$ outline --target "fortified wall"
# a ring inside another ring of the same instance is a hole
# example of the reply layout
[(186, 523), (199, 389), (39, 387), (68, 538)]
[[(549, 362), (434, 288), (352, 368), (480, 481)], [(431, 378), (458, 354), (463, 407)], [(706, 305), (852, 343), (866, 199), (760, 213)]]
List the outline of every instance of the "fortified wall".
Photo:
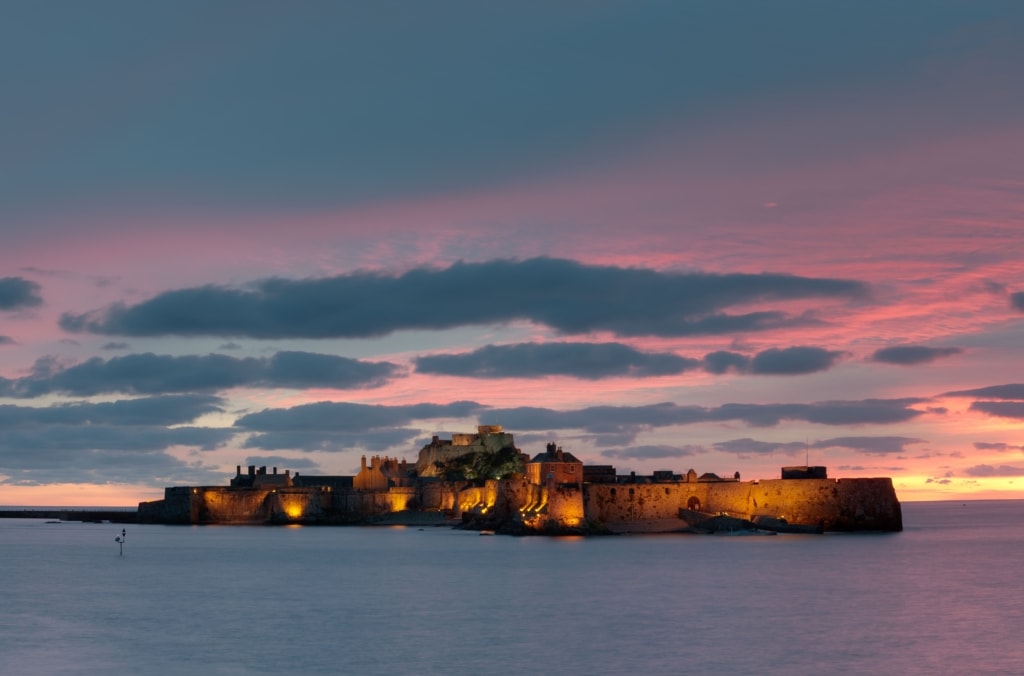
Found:
[(369, 517), (410, 510), (441, 511), (444, 492), (439, 484), (419, 487), (392, 487), (386, 490), (334, 490), (326, 486), (275, 488), (187, 487), (167, 487), (163, 500), (139, 503), (137, 519), (141, 523), (196, 524), (339, 524), (360, 522)]
[(782, 479), (740, 482), (738, 472), (731, 480), (690, 470), (684, 476), (661, 470), (648, 477), (616, 476), (613, 467), (589, 467), (554, 444), (528, 461), (525, 473), (477, 485), (469, 481), (444, 482), (432, 475), (437, 460), (479, 451), (496, 452), (515, 447), (512, 436), (497, 426), (480, 426), (476, 434), (455, 434), (450, 442), (435, 438), (421, 450), (416, 467), (425, 473), (411, 472), (404, 461), (385, 457), (363, 458), (359, 474), (354, 477), (301, 477), (250, 466), (247, 475), (238, 467), (229, 487), (166, 487), (164, 499), (138, 505), (139, 522), (195, 524), (329, 524), (366, 523), (384, 515), (405, 512), (431, 513), (436, 518), (462, 519), (469, 527), (502, 529), (511, 532), (567, 532), (626, 531), (625, 525), (659, 521), (664, 530), (684, 530), (690, 516), (726, 515), (753, 522), (764, 516), (789, 525), (811, 526), (820, 531), (902, 530), (902, 511), (890, 478), (828, 479), (825, 467), (783, 467)]
[(781, 518), (793, 524), (821, 525), (829, 531), (878, 530), (902, 530), (901, 508), (890, 478), (859, 478), (855, 479), (783, 479), (740, 482), (690, 482), (635, 484), (588, 484), (584, 486), (584, 512), (588, 520), (606, 524), (636, 521), (679, 518), (680, 509), (715, 514), (722, 513), (749, 520), (757, 516)]

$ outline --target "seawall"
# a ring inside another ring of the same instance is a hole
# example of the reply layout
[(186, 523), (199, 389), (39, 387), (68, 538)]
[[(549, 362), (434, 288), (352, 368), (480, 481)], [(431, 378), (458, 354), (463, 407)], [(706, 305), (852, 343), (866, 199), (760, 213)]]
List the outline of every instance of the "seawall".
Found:
[(609, 525), (637, 521), (678, 518), (681, 508), (713, 514), (724, 513), (745, 519), (761, 516), (781, 517), (792, 524), (822, 525), (825, 531), (902, 531), (901, 508), (890, 478), (852, 479), (782, 479), (745, 482), (688, 482), (637, 484), (591, 484), (584, 487), (584, 510), (588, 520)]

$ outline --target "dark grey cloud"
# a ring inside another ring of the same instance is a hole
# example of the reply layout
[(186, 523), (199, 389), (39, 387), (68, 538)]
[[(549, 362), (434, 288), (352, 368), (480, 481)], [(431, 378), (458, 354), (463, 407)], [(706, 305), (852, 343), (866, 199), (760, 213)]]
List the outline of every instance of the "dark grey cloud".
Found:
[(855, 401), (829, 401), (806, 404), (726, 404), (718, 407), (680, 406), (673, 403), (665, 403), (633, 407), (598, 406), (566, 411), (534, 407), (523, 407), (487, 410), (488, 416), (512, 429), (524, 430), (581, 429), (592, 434), (612, 434), (635, 435), (643, 431), (659, 427), (712, 422), (742, 422), (755, 427), (773, 426), (784, 420), (798, 420), (827, 425), (885, 424), (904, 422), (919, 416), (923, 412), (910, 408), (927, 400), (914, 398), (898, 399), (871, 399)]
[(128, 343), (122, 342), (107, 342), (100, 347), (101, 350), (108, 351), (115, 351), (128, 349), (130, 347)]
[(38, 283), (30, 281), (20, 277), (5, 277), (0, 279), (0, 311), (10, 311), (36, 307), (42, 305), (41, 287)]
[(90, 426), (153, 426), (180, 425), (192, 422), (204, 415), (222, 411), (223, 401), (217, 396), (192, 394), (188, 395), (169, 395), (109, 402), (80, 402), (60, 404), (47, 407), (30, 407), (11, 405), (0, 405), (0, 427), (15, 428), (30, 426), (44, 427), (50, 425), (74, 426), (83, 429)]
[(0, 473), (9, 477), (4, 483), (31, 485), (57, 482), (88, 483), (132, 482), (154, 485), (164, 485), (186, 479), (192, 483), (209, 475), (200, 463), (183, 463), (166, 454), (167, 449), (184, 447), (204, 452), (222, 447), (239, 433), (235, 428), (197, 427), (189, 424), (205, 414), (222, 411), (222, 400), (208, 395), (169, 395), (149, 398), (94, 403), (90, 402), (67, 403), (46, 407), (0, 406)]
[(93, 452), (120, 452), (128, 455), (163, 450), (176, 446), (194, 447), (203, 450), (211, 450), (224, 444), (238, 432), (228, 428), (174, 427), (108, 424), (57, 424), (37, 427), (24, 425), (0, 431), (0, 455), (7, 461), (17, 457), (16, 467), (30, 468), (39, 463), (45, 466), (53, 462), (53, 453), (74, 454), (78, 457)]
[(461, 401), (448, 404), (416, 404), (400, 406), (371, 405), (342, 402), (321, 402), (284, 409), (267, 409), (240, 417), (235, 423), (236, 428), (252, 433), (243, 446), (267, 450), (294, 449), (298, 450), (340, 452), (352, 450), (371, 452), (383, 451), (398, 445), (410, 445), (422, 431), (406, 426), (415, 421), (468, 417), (485, 408), (475, 402)]
[(814, 448), (842, 448), (873, 455), (895, 454), (907, 452), (907, 445), (926, 443), (926, 440), (899, 436), (844, 436), (816, 441), (812, 444)]
[(268, 358), (238, 358), (216, 354), (201, 356), (163, 356), (150, 353), (128, 355), (105, 360), (97, 357), (76, 365), (64, 367), (49, 359), (38, 360), (30, 376), (12, 380), (0, 378), (0, 395), (15, 397), (35, 397), (54, 392), (83, 396), (115, 392), (138, 394), (217, 391), (237, 387), (262, 387), (303, 388), (316, 387), (347, 388), (380, 386), (397, 373), (400, 367), (386, 362), (367, 362), (331, 355), (285, 351)]
[(702, 362), (705, 371), (715, 374), (721, 374), (731, 371), (738, 373), (748, 373), (758, 375), (796, 375), (828, 370), (844, 357), (846, 353), (807, 346), (795, 346), (787, 348), (773, 348), (765, 350), (751, 357), (738, 353), (726, 351), (718, 351), (706, 354)]
[(1024, 401), (976, 401), (971, 404), (970, 410), (979, 411), (992, 416), (998, 417), (1018, 419), (1024, 419)]
[(941, 396), (954, 397), (969, 397), (989, 399), (1018, 400), (1024, 400), (1024, 384), (1005, 384), (974, 389), (946, 392)]
[(619, 343), (528, 343), (502, 346), (489, 345), (466, 354), (451, 354), (424, 356), (415, 360), (417, 372), (480, 378), (517, 378), (560, 375), (592, 380), (618, 376), (641, 377), (673, 375), (697, 368), (701, 364), (698, 360), (667, 353), (644, 352)]
[(845, 353), (837, 351), (830, 351), (814, 347), (770, 348), (757, 354), (752, 360), (751, 367), (753, 373), (769, 375), (794, 375), (810, 373), (826, 370), (832, 367)]
[(875, 351), (871, 357), (871, 361), (899, 365), (914, 365), (932, 362), (944, 357), (960, 354), (964, 351), (957, 347), (941, 348), (936, 348), (924, 346), (906, 345), (883, 348)]
[(820, 440), (813, 442), (769, 442), (746, 438), (737, 439), (715, 443), (713, 448), (718, 451), (735, 454), (741, 457), (780, 454), (789, 455), (804, 454), (808, 448), (821, 449), (838, 447), (867, 454), (883, 454), (904, 452), (907, 444), (924, 443), (924, 440), (892, 436), (852, 436)]
[(344, 402), (321, 402), (284, 409), (268, 409), (242, 416), (234, 422), (237, 429), (260, 433), (250, 438), (249, 447), (270, 449), (279, 448), (299, 448), (310, 450), (327, 447), (336, 451), (339, 438), (345, 443), (352, 443), (371, 434), (407, 434), (401, 428), (416, 420), (429, 420), (443, 418), (460, 418), (470, 416), (483, 409), (481, 405), (466, 400), (447, 404), (416, 404), (400, 406), (369, 405)]
[(1003, 295), (1007, 293), (1007, 288), (1005, 284), (991, 280), (986, 280), (982, 282), (982, 287), (989, 293), (996, 295)]
[(1015, 292), (1010, 294), (1010, 302), (1012, 308), (1018, 311), (1024, 312), (1024, 292)]
[(1017, 445), (1000, 442), (976, 442), (972, 445), (979, 450), (995, 450), (1001, 452), (1005, 452), (1013, 450), (1020, 451), (1024, 451), (1024, 445)]
[(1018, 467), (1006, 465), (993, 466), (991, 465), (983, 464), (968, 468), (964, 471), (967, 476), (979, 478), (982, 477), (1024, 477), (1024, 467)]
[(623, 459), (640, 459), (638, 460), (690, 457), (707, 452), (702, 447), (693, 445), (676, 446), (664, 445), (643, 445), (605, 450), (600, 453), (603, 457)]
[(283, 450), (289, 449), (310, 452), (318, 451), (329, 452), (359, 451), (366, 452), (382, 452), (396, 446), (415, 447), (413, 442), (421, 432), (417, 429), (407, 428), (391, 428), (357, 432), (343, 432), (328, 430), (294, 430), (253, 433), (243, 444), (244, 449)]
[[(179, 433), (164, 434), (152, 429), (94, 429), (84, 438), (78, 435), (80, 428), (55, 428), (42, 430), (32, 435), (12, 434), (10, 430), (0, 431), (0, 473), (7, 475), (0, 484), (29, 486), (53, 483), (91, 483), (95, 484), (134, 483), (159, 487), (176, 484), (223, 484), (226, 479), (223, 473), (212, 471), (199, 463), (180, 461), (163, 450), (186, 442), (190, 445), (197, 440), (195, 436)], [(202, 442), (204, 446), (215, 447), (228, 431), (210, 431)]]
[(469, 353), (422, 356), (415, 360), (417, 372), (479, 378), (537, 377), (560, 375), (593, 380), (609, 377), (647, 377), (678, 374), (699, 369), (715, 374), (722, 374), (729, 371), (762, 375), (794, 375), (826, 370), (835, 364), (844, 354), (813, 347), (796, 347), (765, 350), (752, 358), (739, 353), (720, 351), (709, 353), (701, 360), (664, 352), (644, 352), (620, 343), (526, 343), (502, 346), (489, 345)]
[(718, 351), (706, 354), (703, 361), (705, 370), (714, 374), (722, 374), (731, 370), (740, 373), (749, 372), (751, 362), (751, 358), (739, 353), (724, 351)]
[(7, 345), (13, 345), (17, 343), (10, 336), (0, 335), (0, 346)]
[(741, 456), (768, 455), (778, 453), (789, 455), (805, 452), (806, 444), (798, 442), (768, 442), (760, 441), (749, 438), (743, 438), (715, 443), (714, 448), (718, 451), (735, 454)]
[(166, 292), (136, 305), (117, 304), (100, 311), (63, 315), (59, 323), (66, 331), (135, 336), (180, 335), (247, 336), (257, 338), (372, 337), (401, 330), (432, 329), (527, 320), (546, 325), (568, 335), (605, 330), (623, 336), (721, 334), (806, 325), (815, 321), (810, 315), (792, 316), (775, 310), (726, 315), (729, 308), (796, 299), (858, 299), (867, 296), (867, 286), (857, 281), (772, 274), (718, 274), (661, 272), (649, 269), (587, 265), (564, 259), (536, 258), (522, 261), (500, 260), (481, 263), (457, 263), (445, 269), (417, 268), (398, 276), (361, 272), (329, 278), (297, 280), (265, 279), (239, 289), (210, 285)]

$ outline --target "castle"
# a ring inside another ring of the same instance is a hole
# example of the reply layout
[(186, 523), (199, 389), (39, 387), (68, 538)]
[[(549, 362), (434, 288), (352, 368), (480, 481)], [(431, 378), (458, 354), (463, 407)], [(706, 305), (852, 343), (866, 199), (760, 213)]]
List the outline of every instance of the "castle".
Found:
[(785, 467), (780, 479), (740, 481), (738, 472), (728, 479), (709, 473), (659, 471), (649, 476), (619, 475), (609, 465), (585, 465), (575, 456), (552, 443), (532, 458), (521, 453), (499, 425), (480, 426), (475, 434), (455, 434), (451, 441), (435, 438), (421, 449), (414, 467), (397, 458), (363, 457), (356, 476), (305, 476), (250, 466), (244, 475), (240, 465), (229, 486), (168, 487), (162, 500), (139, 503), (139, 522), (197, 524), (234, 523), (257, 524), (346, 524), (384, 522), (461, 522), (476, 528), (525, 533), (664, 531), (684, 530), (715, 515), (749, 523), (781, 525), (828, 531), (902, 531), (901, 507), (890, 478), (828, 479), (825, 467)]

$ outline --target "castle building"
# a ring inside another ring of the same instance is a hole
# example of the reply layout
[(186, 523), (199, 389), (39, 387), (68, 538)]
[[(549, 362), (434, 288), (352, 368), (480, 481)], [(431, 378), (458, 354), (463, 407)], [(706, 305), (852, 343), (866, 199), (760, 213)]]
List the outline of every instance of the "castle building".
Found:
[(571, 453), (565, 452), (554, 443), (548, 443), (545, 452), (537, 454), (526, 466), (527, 479), (534, 485), (547, 485), (550, 481), (557, 485), (573, 484), (582, 489), (583, 483), (583, 463)]
[(387, 457), (373, 456), (369, 464), (365, 455), (361, 459), (361, 467), (359, 472), (353, 479), (353, 486), (356, 490), (367, 491), (385, 491), (393, 487), (402, 487), (411, 485), (406, 461)]

